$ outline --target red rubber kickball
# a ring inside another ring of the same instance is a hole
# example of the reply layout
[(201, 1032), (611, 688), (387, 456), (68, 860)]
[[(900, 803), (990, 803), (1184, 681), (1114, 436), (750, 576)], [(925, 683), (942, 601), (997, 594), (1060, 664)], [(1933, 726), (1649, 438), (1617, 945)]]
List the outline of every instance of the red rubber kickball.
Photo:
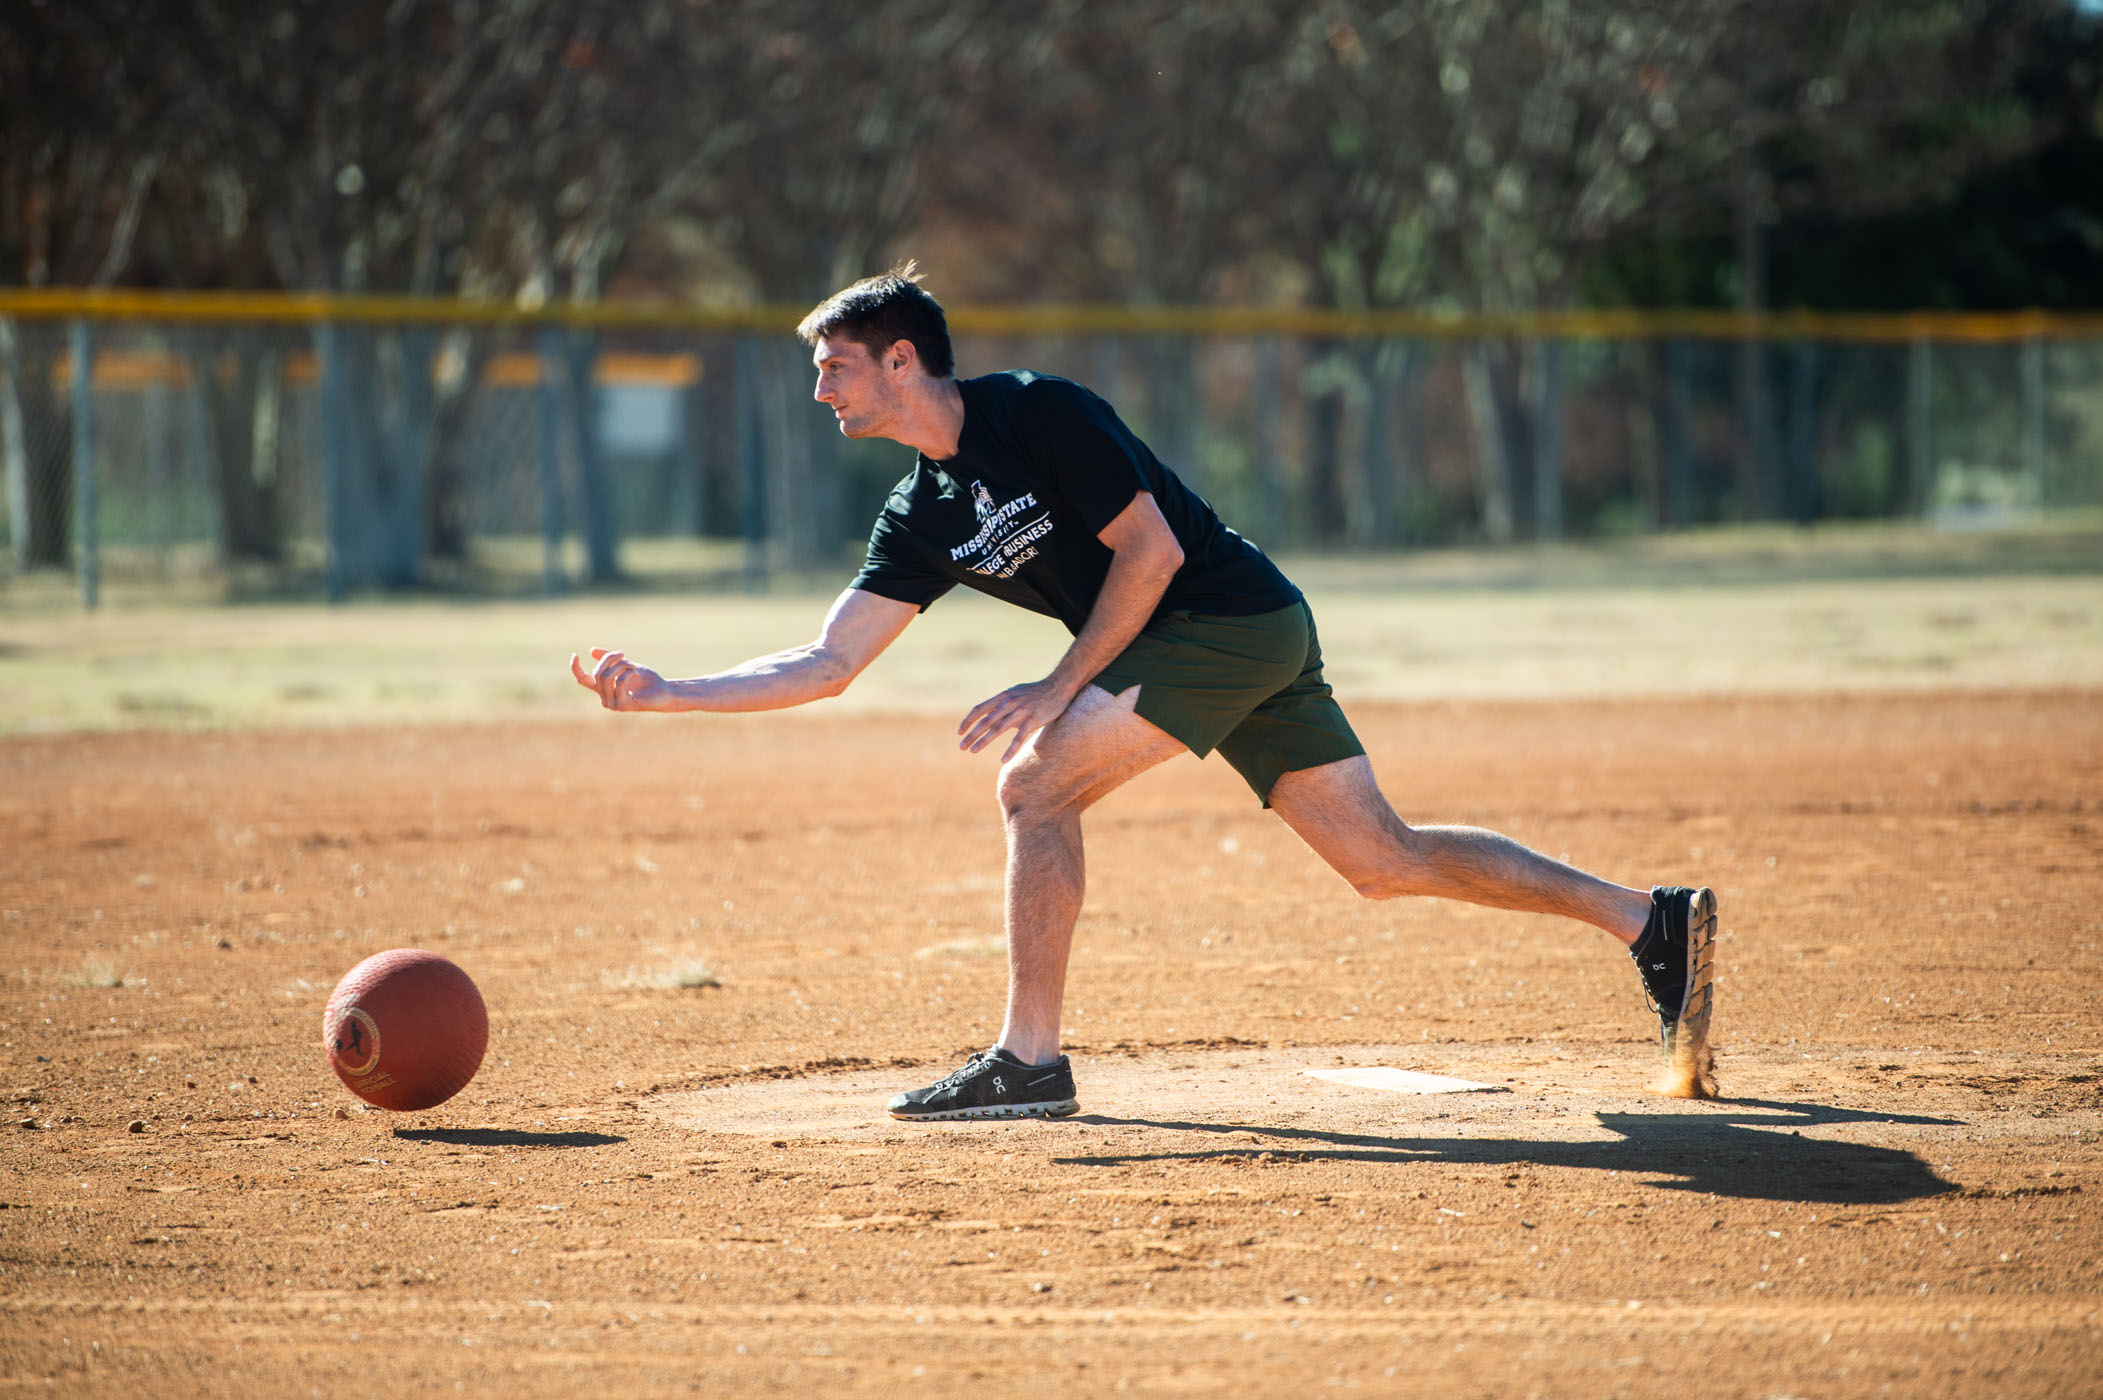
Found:
[(403, 948), (375, 954), (348, 971), (331, 994), (324, 1013), (323, 1042), (336, 1075), (359, 1097), (379, 1107), (399, 1111), (425, 1110), (446, 1101), (467, 1085), (478, 1070), (486, 1049), (488, 1022), (483, 998), (467, 974), (448, 959), (424, 950)]

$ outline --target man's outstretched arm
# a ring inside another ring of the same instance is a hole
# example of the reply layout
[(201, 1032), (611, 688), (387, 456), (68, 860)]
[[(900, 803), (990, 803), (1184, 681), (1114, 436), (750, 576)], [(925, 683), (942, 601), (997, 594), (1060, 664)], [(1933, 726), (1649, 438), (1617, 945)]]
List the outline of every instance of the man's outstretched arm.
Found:
[(840, 595), (826, 617), (820, 636), (811, 643), (753, 659), (716, 674), (672, 680), (627, 659), (622, 652), (592, 647), (593, 666), (588, 673), (575, 653), (570, 662), (576, 682), (597, 694), (605, 708), (624, 711), (682, 712), (687, 711), (736, 712), (786, 708), (840, 694), (917, 616), (917, 606), (851, 587)]

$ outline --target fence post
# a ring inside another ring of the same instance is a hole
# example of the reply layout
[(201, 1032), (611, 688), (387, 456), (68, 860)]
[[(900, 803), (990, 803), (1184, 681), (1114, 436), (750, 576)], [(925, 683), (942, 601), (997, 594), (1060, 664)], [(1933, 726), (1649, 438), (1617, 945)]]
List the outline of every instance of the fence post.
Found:
[(325, 561), (325, 595), (330, 602), (342, 602), (347, 594), (351, 538), (348, 428), (345, 378), (347, 370), (341, 329), (334, 322), (320, 322), (314, 330), (319, 368), (319, 418), (324, 511)]
[(1142, 367), (1146, 389), (1146, 439), (1158, 458), (1202, 496), (1207, 483), (1206, 464), (1200, 459), (1197, 427), (1196, 344), (1191, 337), (1155, 334), (1142, 341)]
[(1426, 534), (1429, 500), (1426, 475), (1428, 460), (1424, 406), (1423, 382), (1433, 354), (1423, 341), (1411, 339), (1399, 343), (1396, 386), (1399, 440), (1395, 469), (1396, 528), (1394, 542), (1413, 545)]
[(1356, 356), (1364, 397), (1360, 423), (1357, 486), (1364, 510), (1347, 510), (1347, 526), (1352, 544), (1380, 546), (1391, 544), (1395, 537), (1394, 469), (1390, 451), (1393, 350), (1390, 341), (1377, 338), (1359, 341)]
[(1479, 339), (1469, 342), (1463, 362), (1463, 392), (1473, 433), (1481, 506), (1481, 524), (1485, 537), (1494, 544), (1510, 543), (1514, 532), (1511, 492), (1512, 463), (1494, 382), (1487, 343)]
[(2022, 341), (2020, 356), (2022, 391), (2023, 421), (2021, 444), (2022, 467), (2032, 503), (2040, 508), (2045, 504), (2046, 466), (2045, 433), (2046, 403), (2044, 341), (2033, 332)]
[(1789, 515), (1800, 524), (1809, 524), (1821, 514), (1819, 471), (1816, 440), (1815, 349), (1809, 340), (1799, 340), (1793, 348), (1791, 363), (1789, 429)]
[(1093, 356), (1091, 389), (1113, 405), (1121, 401), (1125, 348), (1123, 338), (1115, 333), (1102, 333), (1093, 340)]
[(147, 536), (155, 558), (156, 571), (164, 573), (171, 541), (169, 447), (170, 416), (169, 391), (163, 375), (156, 373), (147, 387), (144, 408), (144, 425), (147, 490)]
[(1907, 514), (1919, 514), (1932, 501), (1935, 484), (1935, 466), (1933, 446), (1933, 343), (1923, 335), (1917, 335), (1910, 344), (1908, 355), (1907, 424), (1907, 492), (1900, 508)]
[(825, 419), (826, 410), (811, 399), (810, 382), (803, 375), (810, 365), (802, 345), (792, 340), (782, 346), (781, 379), (785, 416), (795, 424), (790, 430), (807, 464), (805, 470), (807, 520), (803, 529), (803, 568), (834, 565), (841, 545), (840, 514), (843, 440), (836, 422)]
[(823, 411), (804, 391), (803, 374), (810, 363), (799, 343), (772, 339), (754, 342), (752, 360), (758, 436), (766, 451), (764, 467), (755, 459), (753, 481), (764, 504), (768, 557), (774, 568), (795, 572), (809, 571), (834, 561), (833, 515), (836, 426), (815, 421)]
[[(412, 586), (422, 580), (428, 547), (427, 485), (435, 432), (432, 376), (436, 350), (435, 333), (427, 327), (405, 326), (395, 332), (399, 380), (394, 402), (396, 415), (385, 477), (390, 494), (385, 509), (386, 581), (394, 587)], [(259, 476), (263, 464), (255, 463)]]
[[(694, 492), (692, 508), (683, 523), (685, 532), (697, 537), (705, 537), (711, 529), (709, 454), (704, 444), (713, 425), (709, 422), (704, 381), (708, 372), (705, 366), (696, 379), (678, 390), (675, 408), (676, 438), (671, 453), (677, 480), (689, 484)], [(679, 529), (679, 523), (667, 521), (668, 528)]]
[(568, 333), (570, 409), (582, 509), (589, 576), (594, 583), (609, 583), (619, 579), (618, 527), (600, 439), (595, 369), (598, 352), (597, 336), (591, 331), (573, 328)]
[(25, 568), (31, 562), (31, 504), (29, 486), (28, 442), (21, 404), (21, 362), (12, 319), (0, 316), (0, 461), (3, 461), (12, 552), (16, 568)]
[(99, 531), (97, 511), (92, 372), (93, 358), (90, 330), (86, 319), (75, 319), (70, 326), (71, 383), (73, 429), (72, 444), (75, 516), (80, 594), (83, 607), (91, 609), (98, 607), (100, 580)]
[(767, 532), (766, 489), (760, 349), (756, 336), (744, 332), (737, 337), (734, 355), (736, 382), (735, 412), (740, 506), (740, 533), (743, 543), (743, 573), (746, 590), (756, 593), (764, 589), (767, 561)]
[[(184, 368), (180, 383), (181, 398), (177, 402), (178, 415), (174, 425), (174, 450), (177, 462), (176, 471), (182, 490), (181, 498), (199, 500), (213, 494), (213, 449), (209, 442), (208, 411), (204, 401), (207, 372), (190, 338), (178, 332), (171, 336), (171, 343), (182, 352)], [(212, 543), (223, 550), (226, 538), (223, 510), (207, 509), (206, 531), (214, 535)], [(323, 457), (321, 465), (324, 494), (326, 461)], [(324, 513), (324, 539), (328, 521)]]
[(1770, 519), (1775, 513), (1770, 504), (1773, 426), (1768, 379), (1768, 344), (1755, 335), (1746, 335), (1738, 342), (1736, 362), (1736, 394), (1739, 423), (1739, 459), (1737, 477), (1737, 517), (1742, 520)]
[(1664, 450), (1667, 488), (1666, 519), (1672, 527), (1684, 528), (1692, 523), (1693, 474), (1692, 461), (1693, 365), (1692, 345), (1684, 337), (1672, 338), (1665, 346), (1666, 402)]
[(1285, 487), (1280, 424), (1282, 413), (1282, 357), (1277, 335), (1264, 333), (1255, 342), (1253, 401), (1256, 467), (1265, 538), (1258, 543), (1272, 550), (1293, 542), (1288, 497)]
[(562, 555), (565, 526), (560, 457), (561, 403), (565, 373), (560, 332), (552, 326), (540, 331), (540, 360), (536, 399), (538, 414), (538, 457), (541, 500), (543, 556), (543, 591), (551, 596), (563, 592), (568, 584)]
[(1548, 338), (1536, 343), (1537, 365), (1534, 412), (1534, 496), (1536, 539), (1558, 540), (1563, 534), (1563, 495), (1560, 468), (1562, 404), (1561, 364), (1563, 347), (1560, 339)]

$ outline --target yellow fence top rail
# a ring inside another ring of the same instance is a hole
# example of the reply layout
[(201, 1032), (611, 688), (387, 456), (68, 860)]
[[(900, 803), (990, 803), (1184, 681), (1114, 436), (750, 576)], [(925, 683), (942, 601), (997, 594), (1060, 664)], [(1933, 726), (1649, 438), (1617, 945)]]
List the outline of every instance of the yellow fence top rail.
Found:
[[(2038, 339), (2103, 338), (2103, 312), (1948, 312), (1860, 313), (1777, 311), (1754, 314), (1707, 310), (1581, 310), (1451, 314), (1398, 310), (1354, 312), (1304, 308), (1182, 307), (1086, 304), (957, 306), (947, 313), (953, 331), (970, 334), (1017, 335), (1096, 333), (1237, 336), (1280, 334), (1308, 337), (1462, 339), (1468, 338), (1791, 340), (1893, 344), (1924, 341), (1989, 344)], [(790, 333), (804, 309), (777, 305), (719, 307), (658, 303), (553, 303), (529, 308), (506, 302), (305, 293), (148, 291), (126, 289), (0, 288), (0, 317), (165, 323), (210, 323), (559, 326), (666, 331)]]

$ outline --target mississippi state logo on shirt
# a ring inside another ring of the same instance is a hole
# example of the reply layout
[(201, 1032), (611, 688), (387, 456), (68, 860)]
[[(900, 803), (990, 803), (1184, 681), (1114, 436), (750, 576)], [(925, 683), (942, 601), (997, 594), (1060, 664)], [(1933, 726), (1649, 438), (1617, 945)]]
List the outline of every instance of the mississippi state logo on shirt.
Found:
[(971, 483), (971, 497), (978, 528), (973, 537), (952, 549), (950, 557), (974, 573), (1006, 580), (1039, 552), (1035, 543), (1055, 528), (1047, 509), (1041, 507), (1033, 492), (999, 504), (981, 480)]

